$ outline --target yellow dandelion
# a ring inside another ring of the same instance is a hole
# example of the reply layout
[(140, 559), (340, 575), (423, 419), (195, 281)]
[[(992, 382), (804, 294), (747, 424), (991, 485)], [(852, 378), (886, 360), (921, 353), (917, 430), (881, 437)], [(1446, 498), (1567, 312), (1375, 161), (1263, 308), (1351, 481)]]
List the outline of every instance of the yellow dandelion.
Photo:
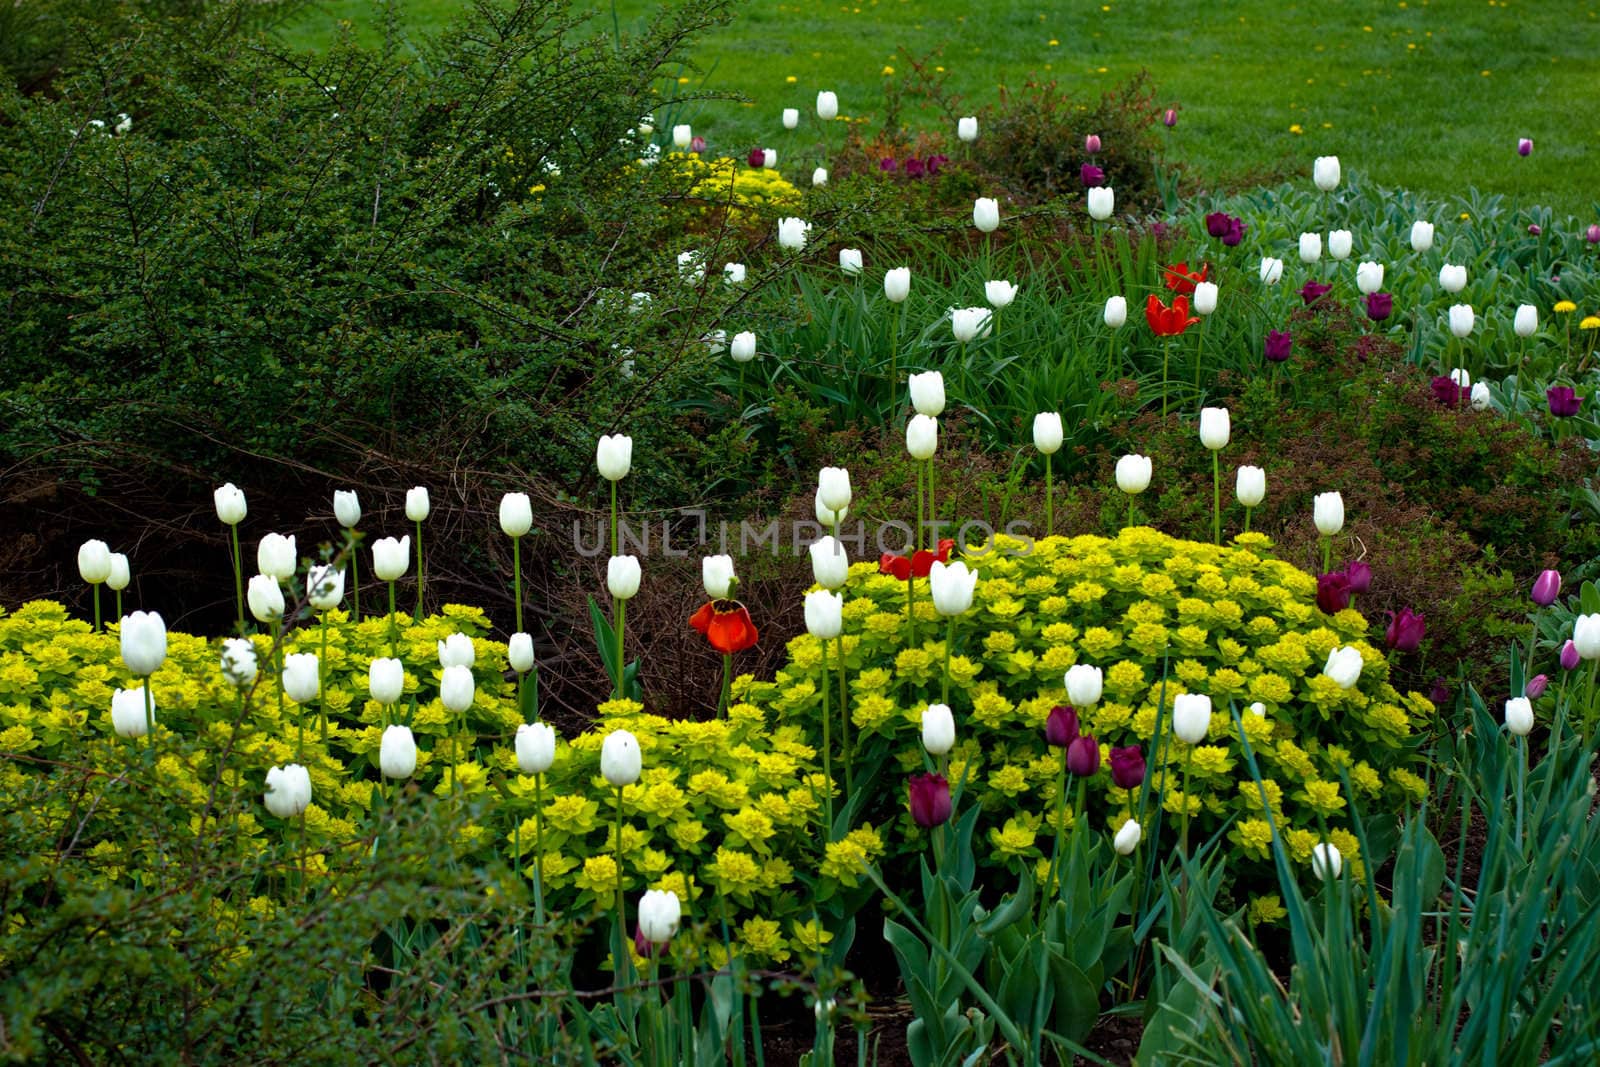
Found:
[(1056, 47), (1059, 45), (1059, 41), (1053, 38), (1049, 40), (1048, 45), (1050, 47)]
[(881, 74), (884, 76), (893, 76), (896, 70), (891, 66), (887, 65), (883, 67)]
[(1461, 212), (1458, 218), (1462, 221), (1470, 221), (1471, 217), (1470, 213), (1466, 212)]
[(1298, 135), (1303, 134), (1304, 130), (1300, 124), (1292, 124), (1289, 128), (1290, 133)]
[(1576, 307), (1575, 303), (1569, 300), (1561, 300), (1555, 304), (1553, 310), (1557, 313), (1571, 313), (1575, 311)]
[(1600, 329), (1600, 316), (1589, 315), (1583, 318), (1580, 323), (1580, 329), (1585, 330), (1591, 330)]
[(786, 82), (790, 84), (795, 84), (797, 81), (797, 77), (793, 75), (786, 76)]

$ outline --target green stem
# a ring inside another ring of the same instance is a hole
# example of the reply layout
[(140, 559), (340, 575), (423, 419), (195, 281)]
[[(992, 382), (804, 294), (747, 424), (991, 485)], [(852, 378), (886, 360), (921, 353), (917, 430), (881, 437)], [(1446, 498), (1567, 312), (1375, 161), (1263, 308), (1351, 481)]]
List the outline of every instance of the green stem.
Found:
[(618, 516), (617, 493), (617, 481), (611, 480), (610, 487), (610, 555), (615, 557), (618, 553)]
[(1128, 514), (1127, 527), (1131, 528), (1134, 524), (1134, 504), (1135, 494), (1128, 494)]
[(723, 675), (718, 712), (718, 718), (723, 719), (727, 717), (731, 701), (731, 654), (725, 653), (723, 657)]
[(1182, 777), (1181, 793), (1183, 808), (1180, 835), (1180, 855), (1185, 858), (1189, 857), (1187, 843), (1190, 818), (1189, 809), (1189, 791), (1190, 769), (1194, 745), (1186, 745), (1185, 750)]
[(619, 598), (614, 598), (615, 642), (615, 687), (614, 698), (620, 700), (624, 698), (624, 634), (626, 601)]
[(300, 857), (300, 896), (303, 903), (307, 894), (307, 842), (306, 817), (303, 810), (299, 817)]
[(944, 651), (943, 675), (941, 703), (948, 705), (949, 699), (951, 651), (954, 639), (954, 633), (956, 617), (952, 615), (947, 619), (947, 632)]
[[(353, 548), (349, 553), (352, 579), (352, 622), (359, 624), (360, 618), (359, 552), (357, 549)], [(356, 532), (352, 528), (351, 537)]]
[(144, 697), (147, 736), (151, 739), (149, 743), (153, 744), (154, 726), (153, 676), (145, 676)]
[(839, 658), (839, 689), (841, 708), (841, 750), (844, 766), (845, 788), (845, 798), (847, 802), (853, 788), (850, 731), (851, 727), (846, 674), (846, 667), (842, 635), (836, 641), (836, 648)]
[(1246, 507), (1245, 509), (1245, 516), (1243, 528), (1244, 532), (1249, 532), (1251, 525), (1252, 508)]
[(327, 611), (321, 614), (321, 648), (318, 662), (319, 676), (319, 703), (321, 742), (326, 746), (328, 737), (327, 680), (327, 670), (328, 626)]
[(232, 561), (236, 586), (236, 597), (238, 613), (238, 633), (242, 636), (245, 632), (245, 596), (242, 575), (241, 557), (237, 525), (230, 525), (232, 552)]
[(425, 572), (422, 527), (422, 523), (419, 519), (416, 523), (417, 596), (415, 615), (415, 621), (420, 623), (422, 619), (425, 590)]
[(1169, 337), (1164, 343), (1163, 353), (1162, 404), (1162, 416), (1166, 416), (1168, 412), (1168, 377), (1171, 346), (1171, 341)]
[(912, 557), (921, 547), (921, 541), (925, 517), (923, 467), (919, 465), (915, 468), (916, 480), (917, 504), (917, 524), (911, 549)]
[(1523, 827), (1524, 821), (1524, 798), (1528, 767), (1527, 737), (1518, 737), (1517, 742), (1519, 761), (1516, 789), (1516, 808), (1515, 837), (1518, 856), (1522, 854)]
[(1197, 344), (1194, 362), (1194, 385), (1197, 395), (1196, 400), (1198, 404), (1201, 381), (1201, 359), (1207, 319), (1203, 319), (1197, 332)]
[(616, 980), (619, 985), (628, 985), (628, 976), (631, 971), (631, 960), (627, 949), (626, 912), (623, 882), (623, 848), (622, 841), (623, 819), (623, 787), (617, 786), (616, 791), (615, 851), (616, 881), (615, 903), (616, 911), (616, 929), (615, 956)]
[(1326, 573), (1331, 570), (1331, 536), (1324, 535), (1321, 539), (1323, 551), (1323, 572)]
[(932, 458), (926, 461), (927, 471), (927, 517), (929, 525), (929, 535), (928, 546), (930, 550), (937, 551), (938, 534), (938, 521), (936, 515), (935, 490), (935, 475), (934, 462)]
[(1220, 462), (1218, 450), (1213, 450), (1214, 513), (1213, 530), (1213, 538), (1214, 544), (1220, 545)]
[(831, 745), (830, 724), (831, 720), (830, 689), (827, 680), (829, 669), (827, 652), (828, 642), (824, 640), (819, 642), (821, 649), (823, 683), (821, 687), (823, 698), (823, 718), (822, 722), (824, 774), (824, 795), (827, 824), (825, 830), (825, 836), (828, 843), (833, 842), (833, 829), (834, 825), (832, 796)]
[(124, 617), (123, 610), (122, 590), (115, 590), (115, 617), (119, 620)]
[(94, 633), (103, 633), (103, 626), (101, 606), (100, 587), (99, 583), (91, 583), (93, 598), (94, 626)]
[(534, 873), (533, 877), (536, 923), (542, 928), (545, 921), (542, 887), (542, 826), (543, 820), (542, 797), (542, 775), (534, 775), (536, 817), (535, 824), (535, 840)]
[(513, 538), (514, 568), (514, 588), (516, 632), (523, 632), (523, 609), (520, 574), (521, 569), (520, 560), (520, 537)]
[(891, 399), (891, 414), (896, 417), (890, 421), (897, 421), (899, 407), (897, 402), (898, 392), (898, 368), (897, 363), (898, 351), (905, 313), (904, 306), (905, 302), (901, 301), (897, 309), (891, 343), (891, 357), (889, 377), (889, 391)]
[(389, 613), (388, 617), (390, 652), (391, 656), (397, 655), (397, 638), (398, 632), (396, 620), (397, 616), (396, 595), (396, 584), (392, 579), (388, 582), (389, 600)]
[(1047, 536), (1053, 536), (1053, 482), (1052, 457), (1048, 452), (1045, 456), (1047, 496), (1046, 500), (1047, 522)]

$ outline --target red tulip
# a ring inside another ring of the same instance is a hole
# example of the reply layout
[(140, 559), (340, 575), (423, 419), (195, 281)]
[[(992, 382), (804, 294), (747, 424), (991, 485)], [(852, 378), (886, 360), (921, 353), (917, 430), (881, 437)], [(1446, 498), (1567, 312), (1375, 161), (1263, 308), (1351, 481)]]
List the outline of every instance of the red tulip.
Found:
[(908, 580), (913, 577), (924, 578), (928, 576), (934, 562), (948, 562), (949, 555), (955, 544), (954, 539), (941, 539), (938, 543), (938, 551), (920, 550), (910, 556), (898, 556), (885, 553), (880, 557), (880, 573), (890, 574), (900, 580)]
[(1182, 295), (1176, 296), (1170, 308), (1161, 302), (1153, 292), (1147, 299), (1146, 312), (1147, 322), (1154, 333), (1158, 336), (1180, 336), (1189, 326), (1199, 322), (1199, 318), (1190, 316), (1188, 298)]
[(1163, 268), (1164, 286), (1177, 294), (1192, 295), (1197, 284), (1208, 279), (1209, 264), (1203, 264), (1198, 272), (1190, 272), (1186, 262), (1180, 262)]
[(705, 603), (689, 620), (690, 625), (705, 636), (714, 649), (727, 656), (753, 647), (758, 641), (758, 632), (746, 607), (740, 602), (729, 600), (717, 600)]

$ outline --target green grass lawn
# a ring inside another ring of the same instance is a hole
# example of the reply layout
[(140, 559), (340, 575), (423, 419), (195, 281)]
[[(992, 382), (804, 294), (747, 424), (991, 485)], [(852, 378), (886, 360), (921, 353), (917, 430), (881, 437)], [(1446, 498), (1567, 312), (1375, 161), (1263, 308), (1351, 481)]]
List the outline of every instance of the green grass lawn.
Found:
[[(677, 90), (743, 93), (751, 103), (712, 101), (691, 105), (693, 124), (718, 149), (741, 154), (757, 143), (783, 144), (779, 110), (792, 105), (809, 112), (818, 89), (836, 89), (843, 113), (875, 122), (884, 111), (883, 80), (901, 76), (908, 59), (937, 51), (954, 87), (973, 108), (994, 101), (998, 85), (1020, 86), (1030, 75), (1089, 93), (1146, 68), (1166, 101), (1180, 106), (1180, 123), (1170, 134), (1174, 155), (1191, 163), (1202, 179), (1232, 183), (1264, 172), (1307, 171), (1314, 155), (1329, 154), (1387, 184), (1446, 194), (1472, 186), (1551, 204), (1559, 210), (1599, 219), (1593, 174), (1600, 161), (1600, 116), (1592, 106), (1600, 81), (1600, 0), (1424, 0), (1281, 2), (1258, 0), (1216, 6), (1160, 0), (976, 5), (955, 0), (870, 0), (824, 4), (751, 0), (731, 23), (705, 39), (698, 72)], [(305, 44), (329, 39), (336, 18), (349, 20), (361, 34), (376, 32), (372, 0), (334, 0), (292, 31)], [(402, 0), (415, 31), (435, 31), (466, 5), (458, 0)], [(624, 33), (654, 8), (641, 0), (624, 0), (616, 5)], [(1536, 142), (1532, 157), (1519, 158), (1514, 145), (1524, 135)], [(599, 21), (609, 29), (610, 7), (602, 7)]]

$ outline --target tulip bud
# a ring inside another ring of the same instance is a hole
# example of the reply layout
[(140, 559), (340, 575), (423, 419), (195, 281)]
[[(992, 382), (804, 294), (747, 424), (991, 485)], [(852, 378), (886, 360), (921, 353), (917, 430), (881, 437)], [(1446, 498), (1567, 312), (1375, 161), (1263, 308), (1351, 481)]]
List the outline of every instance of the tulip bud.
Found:
[(1514, 318), (1514, 333), (1520, 338), (1531, 338), (1538, 330), (1538, 311), (1535, 305), (1529, 304), (1522, 304), (1517, 308)]
[(112, 566), (110, 549), (104, 541), (91, 539), (85, 542), (80, 546), (78, 553), (78, 566), (82, 579), (89, 584), (96, 585), (106, 582), (110, 575)]
[(307, 769), (300, 764), (290, 764), (284, 767), (273, 766), (267, 773), (265, 780), (266, 789), (263, 797), (264, 805), (273, 816), (285, 819), (298, 817), (304, 813), (312, 798), (312, 786)]
[(1115, 851), (1121, 855), (1129, 855), (1133, 853), (1140, 843), (1142, 836), (1142, 828), (1137, 820), (1129, 818), (1123, 824), (1114, 837), (1113, 844)]
[(1115, 207), (1114, 189), (1108, 185), (1087, 189), (1086, 195), (1088, 215), (1096, 221), (1106, 221), (1113, 215)]
[(844, 248), (839, 251), (839, 264), (842, 271), (847, 275), (856, 276), (861, 274), (863, 269), (863, 258), (860, 249)]
[(936, 419), (926, 415), (918, 414), (908, 421), (906, 429), (906, 445), (908, 452), (915, 460), (930, 460), (937, 450), (938, 423)]
[(823, 167), (818, 167), (813, 171), (812, 180), (813, 186), (823, 186), (828, 183), (829, 175), (828, 170)]
[(1344, 521), (1344, 508), (1341, 495), (1337, 491), (1318, 494), (1314, 497), (1314, 524), (1320, 535), (1331, 537), (1338, 534), (1342, 529)]
[(1163, 114), (1162, 120), (1164, 125), (1170, 129), (1176, 126), (1178, 118), (1176, 108), (1167, 108)]
[(806, 221), (796, 217), (784, 217), (779, 219), (778, 228), (778, 237), (780, 248), (791, 251), (798, 251), (804, 248), (810, 226)]
[(681, 151), (689, 148), (692, 140), (692, 127), (688, 124), (678, 124), (673, 127), (672, 136), (674, 147)]
[(1357, 265), (1356, 278), (1358, 290), (1363, 294), (1369, 294), (1374, 293), (1382, 289), (1385, 271), (1384, 265), (1376, 262), (1364, 261)]
[(1113, 782), (1118, 788), (1127, 789), (1135, 788), (1145, 780), (1146, 768), (1142, 751), (1137, 744), (1123, 747), (1111, 749), (1109, 761)]
[(1099, 745), (1092, 736), (1081, 734), (1067, 745), (1065, 757), (1066, 767), (1069, 773), (1076, 777), (1086, 778), (1095, 775), (1099, 768)]
[(1052, 708), (1046, 720), (1045, 733), (1047, 744), (1053, 747), (1066, 748), (1079, 734), (1078, 718), (1074, 709), (1058, 705)]
[(952, 712), (948, 705), (941, 704), (931, 704), (923, 710), (921, 718), (922, 742), (925, 749), (931, 756), (944, 756), (950, 752), (955, 742), (956, 736)]
[(1085, 150), (1086, 154), (1093, 155), (1099, 153), (1102, 148), (1101, 138), (1096, 134), (1088, 134), (1085, 139)]
[(991, 280), (986, 283), (985, 288), (986, 299), (991, 306), (997, 309), (1001, 309), (1012, 303), (1018, 291), (1018, 286), (1006, 280)]
[(909, 375), (909, 391), (914, 409), (920, 414), (935, 417), (943, 413), (946, 402), (944, 384), (942, 375), (938, 370)]
[(1203, 446), (1209, 450), (1218, 451), (1227, 446), (1230, 435), (1230, 418), (1228, 409), (1220, 407), (1202, 408), (1199, 425), (1199, 435)]
[(966, 143), (974, 143), (978, 136), (978, 122), (976, 116), (967, 116), (958, 118), (958, 139)]
[(1362, 560), (1354, 560), (1346, 565), (1344, 571), (1351, 594), (1364, 594), (1369, 591), (1372, 581), (1372, 567)]
[(379, 579), (385, 581), (394, 581), (406, 572), (410, 558), (409, 534), (397, 540), (392, 537), (381, 538), (372, 545), (373, 567), (374, 572)]
[(1575, 620), (1572, 641), (1580, 658), (1589, 661), (1600, 659), (1600, 614), (1579, 615)]
[(733, 337), (730, 347), (730, 356), (736, 363), (747, 363), (754, 359), (757, 351), (757, 339), (755, 333), (751, 331), (741, 331)]
[(1521, 737), (1529, 735), (1534, 724), (1534, 713), (1528, 696), (1510, 698), (1505, 702), (1504, 721), (1510, 734)]
[(1259, 274), (1261, 281), (1267, 285), (1276, 285), (1280, 280), (1284, 270), (1283, 260), (1272, 257), (1263, 257), (1260, 263)]
[(307, 599), (313, 608), (320, 612), (328, 611), (338, 607), (343, 598), (345, 578), (343, 570), (336, 569), (330, 564), (319, 564), (311, 567), (308, 571), (306, 582)]
[(621, 788), (635, 783), (640, 775), (642, 764), (641, 752), (636, 737), (624, 728), (610, 732), (604, 739), (600, 757), (600, 769), (607, 782), (614, 787)]
[(886, 272), (884, 283), (885, 296), (891, 303), (900, 303), (906, 300), (909, 294), (911, 282), (911, 275), (908, 267), (903, 267), (892, 268)]
[(1064, 431), (1061, 416), (1055, 412), (1043, 412), (1035, 415), (1033, 426), (1033, 438), (1036, 449), (1042, 454), (1051, 455), (1060, 450), (1064, 440)]
[(257, 621), (265, 623), (274, 621), (282, 617), (286, 606), (282, 590), (276, 578), (259, 574), (251, 577), (247, 587), (247, 601), (252, 615)]
[(154, 612), (135, 611), (130, 615), (123, 617), (119, 628), (121, 656), (126, 667), (135, 675), (148, 676), (156, 672), (167, 657), (167, 631), (162, 617)]
[(1127, 314), (1127, 306), (1126, 297), (1119, 295), (1113, 295), (1107, 299), (1104, 310), (1104, 322), (1107, 327), (1113, 329), (1120, 328), (1126, 322)]
[(745, 265), (741, 263), (728, 262), (723, 268), (724, 280), (727, 285), (734, 286), (743, 284), (746, 279), (747, 271)]
[(1103, 693), (1103, 673), (1100, 667), (1080, 663), (1070, 667), (1063, 678), (1068, 698), (1075, 707), (1090, 707), (1099, 701)]
[(1404, 607), (1398, 615), (1392, 615), (1391, 620), (1385, 632), (1385, 644), (1394, 651), (1407, 653), (1417, 651), (1426, 632), (1425, 615), (1415, 612), (1409, 607)]
[(104, 583), (112, 590), (118, 592), (125, 590), (131, 582), (131, 570), (129, 560), (125, 553), (109, 553), (110, 571)]
[(553, 764), (556, 746), (555, 731), (546, 723), (520, 724), (515, 735), (515, 748), (519, 771), (524, 774), (535, 775), (545, 773)]
[(519, 674), (525, 674), (535, 667), (535, 652), (532, 638), (530, 634), (521, 631), (511, 634), (508, 644), (508, 662), (512, 669)]
[(1473, 411), (1484, 411), (1489, 409), (1492, 404), (1491, 392), (1487, 384), (1483, 382), (1478, 382), (1471, 385), (1470, 396), (1470, 405)]
[(797, 128), (799, 121), (799, 111), (795, 108), (786, 108), (782, 110), (782, 124), (785, 129), (792, 130)]
[(438, 659), (442, 668), (453, 666), (464, 666), (469, 668), (475, 664), (475, 646), (470, 636), (463, 633), (455, 633), (436, 643)]
[(408, 520), (414, 523), (424, 521), (428, 518), (431, 508), (429, 494), (426, 487), (416, 486), (407, 491), (405, 506), (405, 513)]
[(1342, 856), (1337, 847), (1330, 843), (1323, 842), (1315, 845), (1312, 850), (1311, 864), (1314, 875), (1321, 881), (1339, 877), (1342, 872)]
[(470, 667), (457, 664), (445, 667), (442, 672), (440, 684), (440, 699), (447, 709), (458, 714), (464, 713), (471, 705), (475, 696), (475, 681)]
[(838, 101), (835, 91), (820, 91), (817, 96), (817, 116), (824, 121), (832, 121), (838, 114)]
[(220, 661), (220, 669), (226, 681), (231, 685), (241, 690), (249, 687), (256, 680), (258, 669), (258, 659), (252, 642), (245, 638), (229, 638), (224, 641)]
[(1348, 258), (1351, 253), (1353, 242), (1353, 236), (1350, 230), (1337, 230), (1329, 232), (1327, 246), (1330, 257), (1337, 261), (1342, 261)]
[(735, 569), (731, 555), (722, 554), (702, 557), (702, 576), (703, 586), (708, 596), (714, 600), (725, 599), (731, 595), (731, 590), (735, 577)]
[(500, 501), (499, 516), (501, 526), (504, 533), (511, 538), (520, 538), (530, 531), (533, 519), (530, 499), (527, 493), (506, 493)]
[(403, 693), (404, 683), (404, 675), (403, 664), (398, 658), (374, 658), (369, 665), (369, 692), (372, 698), (381, 704), (394, 704), (399, 702)]
[(1580, 658), (1575, 642), (1569, 638), (1563, 645), (1559, 655), (1559, 663), (1563, 670), (1570, 671), (1574, 670), (1579, 666)]
[(1475, 322), (1472, 306), (1464, 304), (1452, 305), (1448, 314), (1450, 331), (1456, 338), (1464, 338), (1471, 334)]
[(1359, 680), (1363, 667), (1363, 661), (1360, 651), (1351, 646), (1343, 646), (1330, 651), (1323, 673), (1337, 683), (1341, 689), (1349, 689), (1355, 686)]
[(1202, 694), (1181, 694), (1175, 697), (1172, 718), (1173, 733), (1179, 740), (1192, 745), (1199, 744), (1207, 736), (1212, 714), (1212, 703), (1209, 696)]
[(814, 590), (805, 594), (804, 603), (805, 624), (810, 635), (821, 640), (831, 640), (840, 636), (842, 629), (842, 595), (824, 590)]
[(939, 774), (923, 774), (911, 778), (908, 783), (909, 807), (914, 821), (924, 829), (932, 829), (948, 821), (952, 813), (953, 805), (947, 780)]
[(219, 520), (226, 525), (235, 526), (247, 515), (247, 505), (244, 492), (230, 482), (214, 490), (214, 507)]
[(1440, 269), (1438, 279), (1440, 287), (1445, 291), (1453, 294), (1462, 290), (1467, 282), (1467, 272), (1465, 266), (1445, 264)]
[(957, 342), (966, 343), (987, 333), (992, 312), (988, 308), (978, 307), (950, 309), (953, 336)]
[(347, 529), (353, 528), (359, 524), (362, 515), (357, 492), (337, 489), (334, 494), (334, 515), (341, 526)]
[(1410, 243), (1414, 252), (1425, 252), (1431, 249), (1434, 241), (1434, 225), (1430, 222), (1418, 220), (1413, 223), (1410, 235)]
[(982, 232), (989, 233), (997, 229), (999, 224), (999, 210), (997, 200), (990, 198), (979, 198), (974, 202), (973, 215), (974, 226)]
[(1264, 498), (1266, 487), (1265, 471), (1261, 468), (1247, 465), (1237, 469), (1236, 492), (1238, 501), (1243, 507), (1252, 508), (1260, 505)]
[[(147, 736), (149, 724), (146, 713), (146, 686), (130, 689), (117, 689), (112, 692), (111, 716), (113, 730), (119, 737), (136, 738)], [(151, 699), (152, 719), (154, 706), (153, 695)]]
[(638, 908), (638, 926), (640, 935), (653, 946), (668, 943), (677, 931), (681, 918), (681, 903), (675, 892), (663, 890), (649, 890), (642, 895)]
[(641, 584), (641, 569), (638, 559), (632, 555), (611, 556), (608, 561), (607, 582), (608, 591), (613, 598), (625, 601), (636, 595)]
[(287, 537), (274, 533), (268, 533), (260, 542), (258, 548), (258, 569), (260, 573), (275, 578), (281, 582), (292, 578), (298, 566), (296, 540), (293, 535)]
[(822, 506), (833, 512), (841, 512), (848, 508), (852, 499), (852, 491), (848, 469), (840, 467), (824, 467), (819, 471), (818, 482), (818, 493)]
[(1536, 700), (1544, 694), (1549, 684), (1548, 676), (1544, 674), (1539, 674), (1528, 680), (1524, 688), (1524, 696), (1530, 700)]
[(625, 477), (630, 472), (633, 443), (631, 437), (624, 435), (602, 435), (597, 444), (596, 461), (598, 471), (605, 480), (616, 482)]
[(1559, 571), (1551, 569), (1545, 569), (1536, 579), (1532, 587), (1531, 598), (1535, 604), (1541, 607), (1547, 607), (1554, 603), (1559, 596), (1562, 583), (1562, 579)]
[(1313, 169), (1313, 181), (1317, 188), (1324, 192), (1331, 192), (1338, 186), (1341, 176), (1341, 170), (1338, 156), (1322, 156), (1315, 159)]
[(1519, 156), (1526, 157), (1530, 155), (1533, 149), (1533, 143), (1531, 139), (1527, 138), (1519, 138), (1517, 145), (1517, 151)]
[(1138, 454), (1128, 454), (1119, 458), (1115, 470), (1115, 477), (1119, 489), (1126, 494), (1133, 495), (1143, 492), (1149, 485), (1153, 472), (1151, 458)]
[(1219, 294), (1218, 286), (1214, 283), (1208, 281), (1197, 283), (1193, 294), (1193, 309), (1199, 315), (1208, 316), (1214, 312), (1216, 308)]
[(1307, 264), (1314, 264), (1320, 260), (1322, 249), (1322, 239), (1320, 233), (1307, 232), (1300, 235), (1298, 244), (1300, 260)]
[(963, 614), (971, 607), (978, 575), (977, 570), (970, 570), (964, 562), (945, 563), (936, 561), (931, 564), (929, 575), (931, 595), (935, 610), (942, 616), (955, 616)]
[(831, 536), (825, 536), (809, 546), (814, 578), (817, 584), (828, 590), (837, 590), (845, 585), (848, 578), (849, 560), (843, 544)]
[(288, 654), (283, 659), (281, 682), (284, 693), (297, 703), (305, 704), (315, 699), (320, 691), (319, 660), (315, 653)]
[(390, 725), (385, 730), (380, 741), (379, 764), (383, 777), (394, 779), (407, 779), (415, 772), (417, 761), (417, 751), (411, 729), (402, 725)]

